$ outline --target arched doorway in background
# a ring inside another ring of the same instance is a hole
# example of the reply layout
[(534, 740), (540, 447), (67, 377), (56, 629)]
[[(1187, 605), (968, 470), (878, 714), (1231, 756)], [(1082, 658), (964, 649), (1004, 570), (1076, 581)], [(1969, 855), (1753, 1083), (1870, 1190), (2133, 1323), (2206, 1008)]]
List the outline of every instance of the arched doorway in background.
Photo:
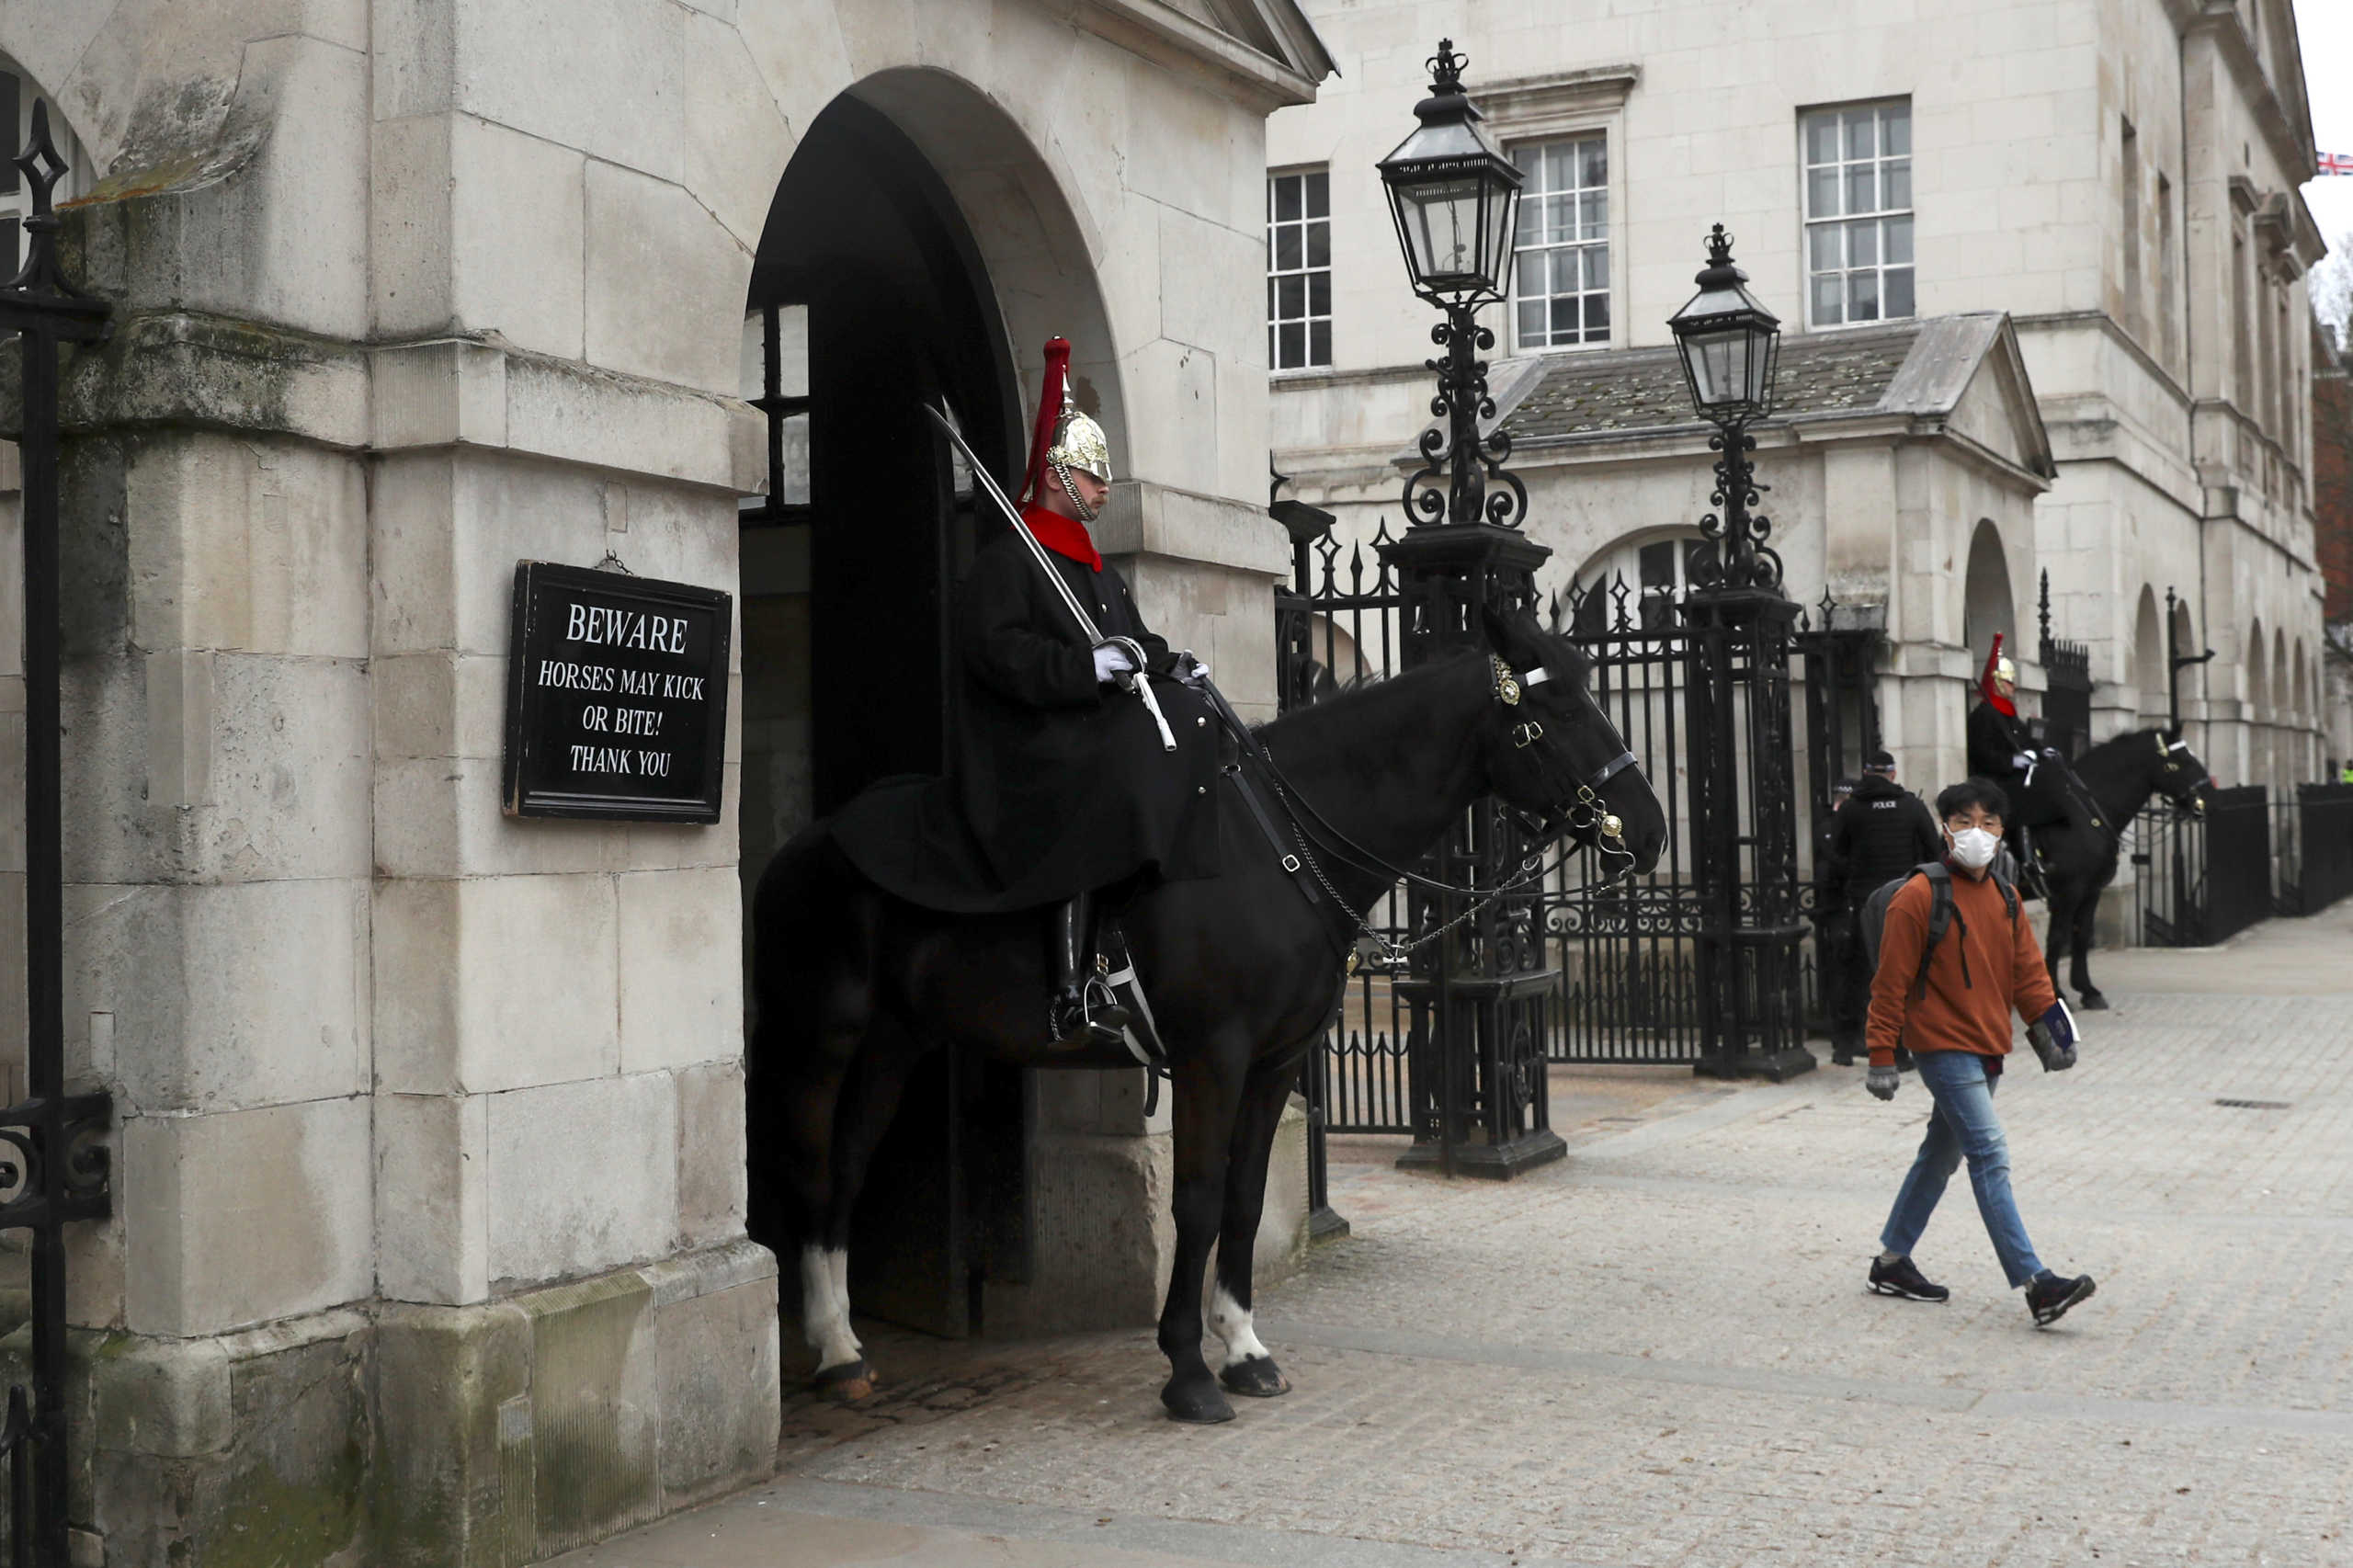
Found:
[(1996, 631), (2005, 637), (2005, 648), (2016, 662), (2022, 660), (2024, 651), (2018, 646), (2015, 622), (2015, 599), (2000, 532), (1990, 520), (1980, 520), (1973, 532), (1966, 565), (1963, 605), (1963, 641), (1974, 662), (1982, 662)]

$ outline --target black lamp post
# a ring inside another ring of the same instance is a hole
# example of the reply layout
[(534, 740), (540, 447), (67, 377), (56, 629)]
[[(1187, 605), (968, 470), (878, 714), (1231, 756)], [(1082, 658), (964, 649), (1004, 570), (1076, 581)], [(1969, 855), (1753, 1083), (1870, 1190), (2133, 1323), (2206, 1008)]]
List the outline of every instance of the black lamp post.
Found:
[(1771, 414), (1779, 341), (1779, 321), (1745, 289), (1746, 276), (1732, 260), (1732, 237), (1719, 222), (1708, 239), (1708, 264), (1695, 278), (1699, 291), (1669, 320), (1696, 412), (1717, 427), (1714, 507), (1699, 527), (1716, 547), (1717, 578), (1688, 595), (1683, 607), (1691, 666), (1687, 712), (1695, 902), (1701, 915), (1695, 945), (1702, 1052), (1696, 1070), (1710, 1075), (1785, 1078), (1816, 1065), (1805, 1048), (1800, 945), (1805, 927), (1796, 867), (1795, 786), (1789, 666), (1798, 607), (1782, 594), (1782, 563), (1769, 545), (1770, 523), (1754, 510), (1766, 488), (1754, 475), (1752, 426)]
[(1756, 444), (1748, 429), (1771, 413), (1779, 343), (1779, 319), (1747, 292), (1747, 275), (1732, 261), (1733, 238), (1719, 222), (1709, 236), (1709, 263), (1694, 278), (1699, 290), (1669, 321), (1696, 410), (1719, 428), (1710, 446), (1722, 454), (1716, 465), (1717, 487), (1711, 501), (1722, 510), (1702, 518), (1701, 531), (1717, 543), (1722, 587), (1779, 591), (1782, 567), (1777, 553), (1764, 543), (1771, 529), (1768, 519), (1750, 511), (1762, 498), (1748, 455)]
[[(1490, 140), (1460, 79), (1464, 61), (1442, 40), (1433, 59), (1430, 94), (1415, 107), (1419, 127), (1379, 165), (1414, 292), (1445, 312), (1431, 337), (1445, 352), (1427, 364), (1438, 380), (1430, 412), (1438, 419), (1417, 440), (1422, 464), (1403, 487), (1409, 527), (1380, 552), (1397, 575), (1402, 664), (1410, 668), (1478, 639), (1482, 608), (1518, 612), (1535, 604), (1534, 571), (1551, 553), (1519, 531), (1528, 503), (1524, 484), (1503, 468), (1511, 446), (1503, 430), (1480, 431), (1495, 415), (1482, 356), (1495, 341), (1476, 312), (1507, 296), (1522, 173)], [(1544, 1055), (1548, 1003), (1559, 973), (1543, 967), (1549, 949), (1534, 896), (1516, 893), (1486, 903), (1466, 920), (1461, 896), (1415, 889), (1407, 897), (1407, 926), (1415, 937), (1447, 931), (1415, 954), (1409, 975), (1392, 978), (1393, 994), (1414, 1015), (1408, 1053), (1417, 1141), (1398, 1163), (1502, 1178), (1562, 1155), (1566, 1146), (1550, 1129)], [(1470, 812), (1427, 869), (1456, 887), (1491, 888), (1514, 872), (1531, 846), (1499, 809)]]

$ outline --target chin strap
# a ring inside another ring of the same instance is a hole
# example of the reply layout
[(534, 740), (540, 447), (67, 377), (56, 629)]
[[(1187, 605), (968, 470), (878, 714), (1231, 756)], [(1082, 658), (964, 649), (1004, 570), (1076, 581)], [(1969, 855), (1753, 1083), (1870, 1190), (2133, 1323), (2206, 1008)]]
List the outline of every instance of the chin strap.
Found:
[(1051, 471), (1075, 510), (1079, 520), (1090, 524), (1096, 520), (1097, 513), (1084, 503), (1071, 479), (1067, 467), (1058, 463), (1051, 465)]

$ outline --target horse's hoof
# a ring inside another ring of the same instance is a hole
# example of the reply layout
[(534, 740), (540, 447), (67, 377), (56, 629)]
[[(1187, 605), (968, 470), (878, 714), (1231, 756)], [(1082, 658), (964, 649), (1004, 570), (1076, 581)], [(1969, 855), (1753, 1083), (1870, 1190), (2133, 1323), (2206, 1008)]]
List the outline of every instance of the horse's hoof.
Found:
[(2079, 1005), (2083, 1010), (2089, 1011), (2109, 1010), (2109, 1004), (2102, 994), (2096, 991), (2089, 991), (2080, 994)]
[(1191, 1424), (1212, 1425), (1233, 1420), (1235, 1413), (1232, 1405), (1217, 1390), (1214, 1384), (1205, 1382), (1182, 1385), (1173, 1380), (1161, 1392), (1162, 1402), (1172, 1419)]
[(1269, 1356), (1259, 1356), (1228, 1364), (1219, 1374), (1219, 1381), (1228, 1392), (1252, 1398), (1270, 1398), (1289, 1392), (1291, 1386)]
[(837, 1403), (855, 1404), (872, 1397), (879, 1388), (879, 1380), (870, 1363), (862, 1358), (856, 1361), (821, 1369), (813, 1377), (811, 1386), (820, 1396)]

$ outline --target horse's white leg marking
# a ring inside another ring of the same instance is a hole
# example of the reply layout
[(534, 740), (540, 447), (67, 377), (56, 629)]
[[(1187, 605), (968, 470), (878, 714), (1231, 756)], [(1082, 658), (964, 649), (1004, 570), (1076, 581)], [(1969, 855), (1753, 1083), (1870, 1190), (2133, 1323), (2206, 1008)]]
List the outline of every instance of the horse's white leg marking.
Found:
[(1267, 1358), (1269, 1354), (1255, 1335), (1252, 1312), (1240, 1306), (1220, 1282), (1213, 1288), (1209, 1316), (1211, 1327), (1225, 1346), (1227, 1366), (1258, 1358)]
[(846, 1253), (807, 1244), (801, 1249), (801, 1257), (805, 1341), (819, 1352), (820, 1370), (858, 1361), (862, 1350), (849, 1325), (847, 1289), (836, 1281), (846, 1281)]

